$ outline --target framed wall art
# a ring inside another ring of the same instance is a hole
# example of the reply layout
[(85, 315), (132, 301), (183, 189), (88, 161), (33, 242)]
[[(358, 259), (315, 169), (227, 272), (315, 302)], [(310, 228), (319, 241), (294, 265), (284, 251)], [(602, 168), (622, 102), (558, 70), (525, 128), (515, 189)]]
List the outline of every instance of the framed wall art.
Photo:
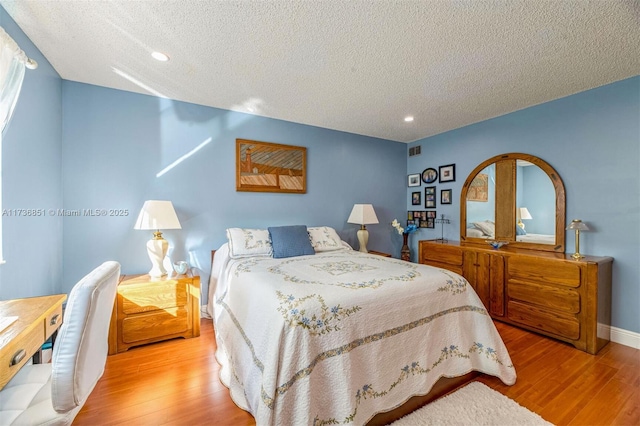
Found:
[(415, 174), (412, 174), (408, 175), (408, 186), (411, 187), (420, 186), (421, 184), (421, 177), (419, 173)]
[(436, 188), (437, 187), (434, 186), (430, 187), (425, 187), (425, 208), (435, 208), (436, 206)]
[(452, 204), (452, 190), (450, 189), (444, 189), (446, 190), (441, 190), (441, 204)]
[(467, 201), (488, 202), (488, 175), (483, 173), (478, 173), (471, 183), (468, 188), (467, 195)]
[(439, 174), (440, 178), (439, 181), (440, 183), (445, 182), (451, 182), (455, 181), (455, 164), (449, 164), (451, 165), (440, 166), (439, 169)]
[(412, 205), (421, 205), (421, 192), (412, 192)]
[(438, 172), (433, 168), (426, 168), (422, 173), (422, 181), (427, 184), (432, 183), (436, 181), (438, 177)]
[(236, 139), (236, 191), (294, 193), (306, 193), (306, 148), (302, 147), (240, 139)]

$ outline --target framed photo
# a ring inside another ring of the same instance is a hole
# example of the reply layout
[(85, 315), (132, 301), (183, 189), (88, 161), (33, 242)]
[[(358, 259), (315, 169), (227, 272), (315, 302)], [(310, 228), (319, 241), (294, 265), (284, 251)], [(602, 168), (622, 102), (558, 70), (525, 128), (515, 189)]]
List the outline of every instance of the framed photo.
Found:
[(421, 192), (412, 192), (412, 205), (421, 205)]
[(236, 191), (263, 192), (296, 193), (302, 194), (306, 193), (306, 148), (302, 147), (240, 139), (236, 139)]
[(441, 204), (452, 204), (452, 190), (450, 189), (444, 189), (446, 190), (441, 190)]
[(425, 226), (428, 228), (435, 228), (435, 219), (431, 218), (428, 218), (426, 221), (427, 225)]
[(455, 164), (449, 164), (451, 165), (440, 166), (439, 169), (439, 174), (440, 178), (439, 181), (440, 183), (445, 182), (451, 182), (455, 181)]
[(438, 172), (433, 168), (426, 168), (422, 173), (422, 180), (427, 184), (432, 183), (436, 181), (438, 177)]
[(436, 206), (436, 187), (434, 186), (432, 187), (425, 187), (425, 208), (435, 208)]
[(421, 177), (419, 173), (415, 174), (412, 174), (408, 175), (408, 186), (411, 187), (420, 186), (421, 184)]
[(434, 210), (432, 211), (426, 211), (426, 220), (433, 219), (431, 220), (436, 219), (436, 211)]

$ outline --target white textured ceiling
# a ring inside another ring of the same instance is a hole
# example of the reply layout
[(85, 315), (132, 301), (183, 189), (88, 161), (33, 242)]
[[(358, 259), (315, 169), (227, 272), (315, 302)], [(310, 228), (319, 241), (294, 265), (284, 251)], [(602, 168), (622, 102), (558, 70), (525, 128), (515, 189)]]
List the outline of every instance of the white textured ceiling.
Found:
[[(147, 94), (403, 142), (409, 142), (534, 105), (640, 74), (640, 1), (607, 0), (494, 0), (350, 1), (346, 0), (226, 1), (141, 1), (0, 0), (1, 4), (64, 79)], [(168, 54), (172, 60), (164, 64), (149, 57), (154, 49)], [(412, 124), (402, 121), (407, 114), (416, 117)]]

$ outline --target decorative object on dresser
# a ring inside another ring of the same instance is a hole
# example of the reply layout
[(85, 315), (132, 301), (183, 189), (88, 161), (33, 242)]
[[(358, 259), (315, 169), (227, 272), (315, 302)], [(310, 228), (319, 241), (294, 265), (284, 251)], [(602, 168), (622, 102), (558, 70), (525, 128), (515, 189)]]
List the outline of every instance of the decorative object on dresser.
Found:
[(587, 225), (579, 219), (574, 219), (566, 229), (569, 230), (575, 230), (575, 253), (571, 256), (575, 259), (580, 259), (584, 257), (580, 252), (580, 231), (588, 231), (589, 229)]
[[(595, 354), (610, 341), (612, 268), (613, 258), (605, 256), (591, 256), (577, 257), (564, 253), (565, 215), (565, 199), (564, 186), (557, 172), (541, 159), (527, 154), (512, 153), (496, 156), (484, 162), (471, 172), (461, 190), (461, 242), (419, 241), (419, 262), (447, 269), (464, 276), (480, 297), (489, 313), (493, 318), (567, 342), (588, 353)], [(549, 207), (555, 218), (554, 234), (531, 240), (516, 235), (516, 188), (518, 184), (516, 172), (521, 163), (532, 173), (546, 173), (549, 179), (549, 191), (555, 195), (555, 204)], [(480, 221), (472, 217), (473, 207), (466, 195), (470, 185), (480, 172), (488, 174), (490, 182), (495, 182), (495, 187), (489, 187), (488, 199), (495, 202), (493, 220)], [(471, 223), (482, 227), (484, 237), (471, 236)], [(509, 243), (496, 250), (488, 246), (487, 242)], [(579, 255), (579, 242), (575, 248)]]
[(132, 347), (179, 337), (188, 338), (200, 336), (200, 277), (187, 271), (184, 275), (176, 275), (154, 278), (147, 275), (129, 275), (121, 277), (118, 287), (110, 324), (109, 341), (109, 355), (125, 351)]
[(362, 227), (357, 231), (357, 236), (359, 243), (359, 251), (367, 253), (367, 244), (369, 235), (365, 225), (370, 224), (378, 224), (379, 222), (375, 212), (371, 204), (355, 204), (347, 221), (349, 223), (358, 224)]
[(147, 242), (147, 247), (148, 255), (152, 263), (152, 268), (149, 272), (150, 277), (161, 277), (167, 275), (163, 262), (168, 250), (168, 243), (162, 236), (161, 229), (182, 229), (171, 201), (149, 200), (144, 203), (137, 219), (134, 229), (139, 230), (155, 230), (153, 238)]
[(445, 214), (441, 214), (441, 217), (434, 220), (436, 221), (433, 222), (441, 224), (441, 238), (440, 238), (435, 241), (440, 241), (444, 242), (448, 241), (448, 240), (444, 238), (444, 225), (450, 223), (450, 220), (445, 218)]

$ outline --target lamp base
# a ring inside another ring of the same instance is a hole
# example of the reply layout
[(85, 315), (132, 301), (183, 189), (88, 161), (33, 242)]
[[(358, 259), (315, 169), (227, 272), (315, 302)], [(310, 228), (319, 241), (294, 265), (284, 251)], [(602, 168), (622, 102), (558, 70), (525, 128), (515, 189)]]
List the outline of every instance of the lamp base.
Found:
[(585, 257), (585, 256), (579, 253), (574, 253), (574, 254), (570, 256), (575, 259), (581, 259)]
[(357, 236), (359, 243), (359, 251), (364, 253), (368, 253), (367, 246), (369, 235), (368, 231), (364, 226), (359, 230), (357, 232)]
[(147, 242), (147, 247), (148, 255), (152, 263), (152, 267), (148, 274), (152, 277), (162, 277), (167, 275), (167, 272), (163, 265), (164, 259), (168, 250), (168, 243), (166, 239), (161, 238), (159, 239), (152, 239)]

